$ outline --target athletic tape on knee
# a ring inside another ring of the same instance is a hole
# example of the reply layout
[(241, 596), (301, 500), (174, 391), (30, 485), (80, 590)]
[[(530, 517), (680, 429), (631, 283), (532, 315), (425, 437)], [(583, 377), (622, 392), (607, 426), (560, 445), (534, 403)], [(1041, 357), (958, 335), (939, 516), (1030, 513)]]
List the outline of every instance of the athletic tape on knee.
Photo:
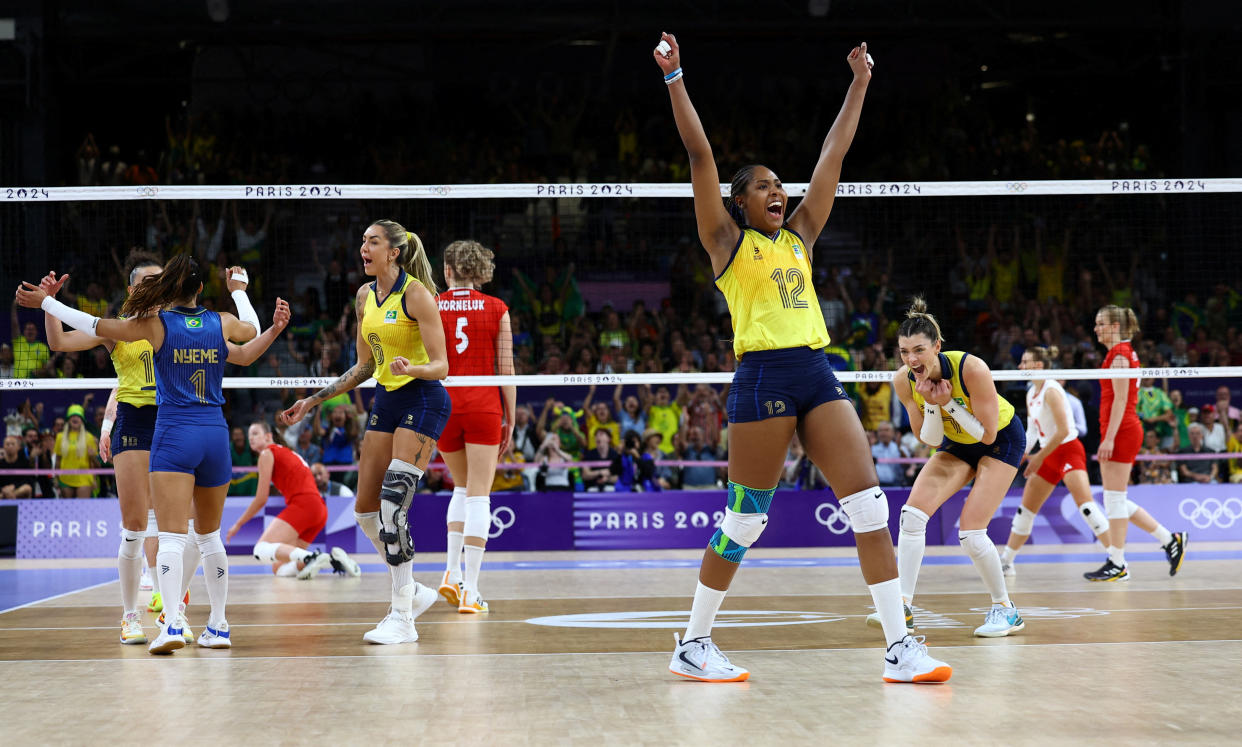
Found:
[(729, 480), (727, 492), (726, 514), (721, 526), (714, 534), (709, 543), (709, 547), (723, 558), (731, 562), (740, 563), (747, 550), (761, 534), (767, 522), (767, 512), (771, 505), (776, 489), (754, 489)]
[(1127, 497), (1125, 504), (1125, 509), (1126, 513), (1125, 518), (1130, 518), (1141, 508)]
[(996, 549), (994, 544), (987, 534), (986, 528), (975, 530), (963, 530), (959, 532), (959, 541), (962, 547), (972, 559), (983, 559), (989, 552), (996, 555)]
[(196, 542), (200, 552), (201, 556), (206, 557), (215, 554), (226, 554), (225, 546), (220, 536), (219, 529), (205, 534), (195, 534)]
[(465, 488), (459, 487), (455, 487), (446, 512), (446, 523), (457, 523), (466, 521), (466, 509), (465, 504), (466, 496), (466, 492)]
[(156, 513), (154, 509), (149, 509), (148, 514), (147, 526), (145, 536), (148, 537), (159, 537), (159, 532), (156, 517)]
[(1100, 536), (1105, 534), (1109, 528), (1109, 523), (1102, 508), (1092, 500), (1080, 506), (1079, 510), (1094, 536)]
[(888, 528), (889, 512), (889, 506), (887, 497), (884, 491), (878, 486), (863, 490), (840, 499), (841, 508), (846, 514), (856, 534), (861, 534)]
[(146, 532), (122, 529), (122, 537), (118, 553), (119, 557), (132, 560), (140, 557), (143, 550), (143, 540)]
[(929, 516), (921, 510), (906, 504), (901, 510), (900, 517), (900, 533), (912, 537), (924, 537), (926, 533), (926, 527), (929, 520)]
[(1105, 513), (1108, 519), (1128, 519), (1130, 515), (1127, 505), (1128, 501), (1126, 491), (1118, 491), (1106, 490), (1103, 492)]
[(743, 514), (766, 514), (771, 506), (776, 488), (766, 489), (766, 490), (751, 488), (729, 480), (728, 487), (728, 495), (726, 508), (735, 512)]
[(1021, 506), (1019, 506), (1012, 519), (1011, 528), (1012, 532), (1019, 535), (1028, 536), (1032, 533), (1035, 516), (1035, 513)]
[(463, 535), (465, 536), (485, 539), (489, 536), (492, 520), (490, 504), (490, 496), (471, 496), (464, 499), (464, 511), (465, 515)]
[(279, 547), (279, 543), (267, 542), (257, 542), (253, 550), (253, 554), (256, 560), (266, 563), (272, 563), (276, 562), (277, 558), (276, 554)]

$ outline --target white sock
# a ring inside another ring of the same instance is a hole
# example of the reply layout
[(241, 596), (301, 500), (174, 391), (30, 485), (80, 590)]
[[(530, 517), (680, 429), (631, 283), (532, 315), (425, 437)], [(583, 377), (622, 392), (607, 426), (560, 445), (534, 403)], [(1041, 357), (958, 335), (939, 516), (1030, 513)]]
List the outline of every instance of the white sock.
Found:
[(462, 576), (462, 553), (464, 545), (464, 533), (456, 531), (448, 531), (447, 536), (446, 570), (449, 574), (451, 579), (456, 580), (460, 580)]
[(901, 595), (906, 603), (912, 604), (922, 560), (925, 554), (926, 538), (926, 526), (929, 519), (928, 515), (919, 509), (907, 505), (902, 508), (901, 513), (897, 557)]
[(227, 620), (225, 615), (227, 599), (229, 568), (226, 551), (218, 530), (202, 535), (196, 535), (196, 542), (201, 554), (206, 586), (211, 608), (208, 625), (217, 629)]
[(412, 576), (412, 569), (413, 561), (408, 561), (395, 566), (389, 565), (392, 585), (392, 610), (407, 616), (411, 614), (413, 593), (415, 588)]
[(900, 641), (907, 635), (903, 602), (901, 595), (899, 579), (895, 578), (868, 586), (875, 607), (880, 619), (888, 646)]
[(118, 551), (118, 570), (124, 614), (128, 614), (137, 610), (137, 600), (140, 580), (144, 561), (142, 557), (142, 548), (145, 532), (122, 530), (121, 542)]
[(160, 531), (159, 536), (159, 550), (157, 554), (157, 570), (156, 580), (164, 602), (166, 611), (165, 620), (168, 626), (177, 624), (176, 605), (181, 598), (183, 592), (181, 585), (183, 580), (182, 569), (184, 552), (188, 537), (184, 534)]
[(689, 623), (683, 640), (692, 640), (710, 635), (715, 618), (728, 591), (712, 589), (706, 586), (702, 582), (698, 582), (692, 606)]
[(310, 557), (313, 553), (305, 549), (294, 547), (290, 550), (290, 560), (300, 563)]
[(290, 560), (282, 565), (278, 568), (275, 575), (278, 577), (295, 577), (298, 571), (297, 562)]
[[(175, 602), (180, 603), (186, 592), (190, 590), (190, 585), (199, 565), (201, 554), (197, 540), (197, 535), (194, 530), (193, 520), (189, 520), (188, 524), (187, 541), (183, 552), (182, 567), (182, 596), (177, 598)], [(169, 600), (165, 599), (166, 608)]]
[(960, 530), (958, 539), (974, 565), (990, 595), (993, 604), (1011, 605), (1007, 592), (999, 556), (991, 539), (987, 536), (986, 529)]
[(478, 582), (482, 560), (485, 550), (484, 548), (473, 545), (466, 545), (464, 548), (465, 557), (463, 583), (466, 590), (477, 593), (479, 591)]
[(1126, 562), (1124, 554), (1124, 548), (1114, 547), (1110, 547), (1108, 550), (1108, 557), (1117, 567), (1126, 567)]
[(1159, 543), (1162, 548), (1168, 545), (1172, 540), (1172, 534), (1162, 525), (1158, 524), (1156, 529), (1152, 533)]

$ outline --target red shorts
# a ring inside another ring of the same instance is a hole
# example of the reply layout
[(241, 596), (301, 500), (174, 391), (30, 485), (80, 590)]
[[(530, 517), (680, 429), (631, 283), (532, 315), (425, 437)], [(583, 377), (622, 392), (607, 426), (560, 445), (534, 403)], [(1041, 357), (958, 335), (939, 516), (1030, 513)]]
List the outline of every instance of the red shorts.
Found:
[(1066, 474), (1074, 470), (1086, 470), (1086, 457), (1085, 450), (1080, 440), (1074, 439), (1059, 446), (1052, 452), (1044, 460), (1037, 474), (1041, 478), (1054, 485), (1060, 482)]
[(1114, 462), (1133, 464), (1141, 449), (1144, 436), (1144, 432), (1140, 422), (1129, 424), (1123, 424), (1119, 430), (1114, 441), (1114, 450), (1110, 460)]
[(293, 496), (288, 498), (286, 508), (276, 517), (290, 524), (298, 533), (298, 538), (308, 543), (312, 541), (324, 530), (328, 517), (328, 512), (324, 500), (319, 495)]
[(501, 441), (502, 416), (498, 413), (459, 413), (455, 412), (450, 415), (436, 447), (442, 452), (454, 452), (462, 450), (466, 443), (485, 445), (499, 445)]

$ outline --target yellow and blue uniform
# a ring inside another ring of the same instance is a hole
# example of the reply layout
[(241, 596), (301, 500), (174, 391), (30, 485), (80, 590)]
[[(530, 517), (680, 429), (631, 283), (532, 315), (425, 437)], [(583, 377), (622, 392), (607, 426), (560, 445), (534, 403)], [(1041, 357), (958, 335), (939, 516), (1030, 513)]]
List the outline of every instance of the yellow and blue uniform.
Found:
[[(983, 444), (968, 433), (942, 408), (941, 415), (945, 437), (939, 450), (950, 454), (973, 467), (977, 467), (979, 459), (985, 456), (1018, 467), (1025, 452), (1025, 431), (1014, 417), (1014, 407), (998, 393), (999, 412), (996, 438), (992, 444)], [(942, 380), (949, 382), (952, 388), (950, 396), (955, 403), (964, 408), (973, 415), (970, 394), (962, 375), (962, 369), (971, 354), (961, 351), (944, 351), (939, 354), (939, 363)], [(913, 373), (908, 372), (912, 397), (921, 409), (926, 401), (915, 389), (915, 378)]]
[(113, 443), (113, 455), (132, 450), (150, 451), (154, 431), (157, 411), (154, 354), (149, 342), (142, 340), (134, 342), (116, 341), (111, 356), (118, 378), (117, 407)]
[(442, 382), (394, 375), (389, 366), (394, 357), (403, 356), (416, 366), (429, 363), (418, 322), (409, 315), (404, 302), (406, 289), (420, 281), (402, 270), (393, 288), (381, 302), (376, 283), (372, 283), (367, 294), (360, 332), (371, 349), (375, 365), (374, 377), (378, 384), (366, 430), (393, 433), (397, 427), (406, 428), (438, 440), (451, 413), (451, 404)]
[(196, 487), (217, 487), (229, 483), (232, 472), (228, 426), (221, 409), (224, 402), (222, 382), (228, 350), (219, 315), (202, 307), (194, 309), (180, 307), (158, 312), (165, 334), (163, 345), (154, 354), (154, 363), (158, 411), (150, 458), (150, 472), (180, 472), (194, 475)]
[(813, 284), (809, 253), (804, 239), (786, 226), (772, 238), (751, 228), (744, 228), (727, 266), (715, 280), (728, 303), (733, 323), (735, 353), (739, 362), (728, 397), (727, 408), (729, 423), (750, 422), (778, 416), (801, 416), (825, 402), (848, 398), (823, 350), (831, 343)]

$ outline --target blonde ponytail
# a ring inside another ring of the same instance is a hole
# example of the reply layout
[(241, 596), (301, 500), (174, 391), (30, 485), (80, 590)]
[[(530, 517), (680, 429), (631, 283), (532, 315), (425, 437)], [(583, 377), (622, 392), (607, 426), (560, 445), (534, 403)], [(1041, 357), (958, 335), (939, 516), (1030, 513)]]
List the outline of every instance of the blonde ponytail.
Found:
[(433, 295), (438, 292), (431, 265), (421, 240), (418, 235), (407, 230), (397, 222), (389, 219), (376, 220), (372, 225), (382, 228), (391, 248), (399, 249), (397, 264), (417, 280)]
[(898, 331), (898, 337), (908, 337), (918, 334), (922, 334), (928, 338), (932, 344), (943, 340), (940, 328), (934, 316), (927, 312), (927, 304), (922, 296), (914, 296), (904, 319), (900, 325)]

